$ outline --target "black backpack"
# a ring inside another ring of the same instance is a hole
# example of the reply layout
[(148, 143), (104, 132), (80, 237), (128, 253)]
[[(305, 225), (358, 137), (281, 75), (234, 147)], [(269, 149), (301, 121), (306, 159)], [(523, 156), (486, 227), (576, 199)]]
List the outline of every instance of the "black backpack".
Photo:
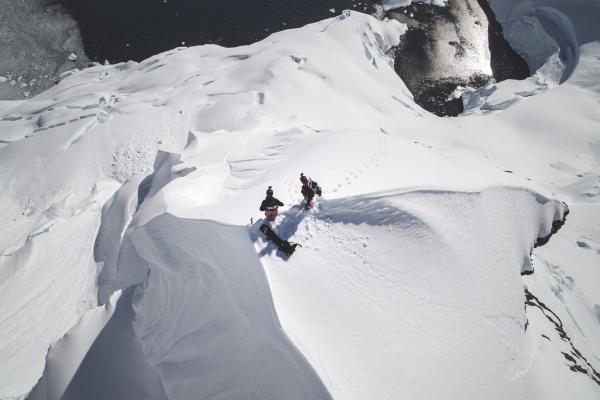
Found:
[(321, 188), (316, 181), (312, 181), (312, 188), (317, 195), (320, 196), (322, 195), (322, 190)]

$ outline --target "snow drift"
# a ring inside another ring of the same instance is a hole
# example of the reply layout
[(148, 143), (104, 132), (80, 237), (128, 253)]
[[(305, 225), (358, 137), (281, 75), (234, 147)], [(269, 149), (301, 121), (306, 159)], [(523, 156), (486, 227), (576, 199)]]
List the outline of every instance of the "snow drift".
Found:
[[(272, 245), (259, 238), (257, 226), (234, 227), (201, 220), (183, 220), (164, 212), (149, 220), (143, 214), (155, 214), (163, 193), (193, 176), (168, 175), (181, 165), (164, 160), (179, 160), (179, 155), (162, 153), (156, 159), (151, 188), (125, 232), (115, 268), (100, 281), (100, 292), (111, 294), (105, 289), (131, 288), (113, 318), (90, 349), (69, 386), (63, 388), (66, 398), (127, 398), (143, 392), (146, 398), (190, 399), (196, 396), (209, 397), (217, 393), (225, 398), (328, 398), (330, 394), (310, 366), (314, 366), (335, 398), (387, 398), (403, 392), (438, 399), (440, 391), (423, 392), (421, 387), (405, 387), (395, 378), (410, 364), (414, 379), (426, 373), (415, 366), (430, 364), (449, 367), (438, 375), (445, 382), (450, 375), (457, 384), (445, 388), (444, 393), (463, 394), (467, 376), (451, 367), (457, 361), (467, 370), (477, 370), (473, 377), (481, 383), (468, 394), (474, 398), (488, 391), (508, 393), (500, 389), (509, 385), (514, 396), (527, 391), (527, 379), (499, 381), (498, 377), (510, 364), (517, 375), (527, 367), (529, 349), (525, 332), (524, 296), (520, 274), (531, 269), (529, 255), (537, 238), (549, 234), (553, 221), (561, 220), (565, 210), (561, 203), (521, 189), (491, 189), (478, 193), (468, 193), (426, 190), (341, 198), (322, 202), (322, 210), (309, 214), (294, 208), (284, 213), (275, 229), (281, 234), (303, 242), (304, 247), (292, 260), (302, 270), (285, 274), (287, 257), (282, 258)], [(273, 283), (276, 305), (287, 333), (308, 358), (309, 365), (283, 333), (275, 315), (259, 258)], [(130, 209), (121, 192), (132, 193), (129, 182), (107, 204), (103, 213), (113, 215), (116, 203)], [(34, 391), (30, 399), (61, 398), (45, 395), (55, 383), (47, 378)], [(430, 345), (444, 332), (447, 346), (461, 351), (450, 354)], [(96, 251), (113, 247), (112, 238), (101, 226), (99, 238), (111, 238), (107, 243), (97, 242)], [(478, 345), (478, 338), (499, 336), (498, 347)], [(503, 355), (504, 362), (481, 367), (486, 359)], [(518, 317), (506, 320), (490, 311), (497, 309)], [(381, 348), (392, 336), (398, 345)], [(112, 363), (118, 363), (122, 369), (107, 373)], [(419, 325), (437, 327), (434, 331), (414, 328)], [(258, 256), (249, 239), (257, 240)], [(107, 380), (97, 379), (100, 370)], [(365, 364), (371, 372), (365, 377)], [(498, 295), (486, 297), (490, 290)], [(45, 377), (53, 372), (49, 365)]]
[[(138, 229), (126, 238), (136, 255), (120, 258), (120, 270), (144, 268), (147, 276), (118, 303), (115, 316), (96, 340), (63, 397), (78, 399), (133, 398), (139, 396), (154, 399), (181, 399), (218, 397), (225, 398), (289, 399), (329, 398), (328, 392), (310, 366), (285, 336), (276, 317), (264, 273), (244, 227), (226, 226), (206, 221), (183, 220), (164, 213)], [(30, 398), (61, 398), (45, 395), (39, 384)], [(116, 371), (111, 367), (116, 364), (120, 365)]]

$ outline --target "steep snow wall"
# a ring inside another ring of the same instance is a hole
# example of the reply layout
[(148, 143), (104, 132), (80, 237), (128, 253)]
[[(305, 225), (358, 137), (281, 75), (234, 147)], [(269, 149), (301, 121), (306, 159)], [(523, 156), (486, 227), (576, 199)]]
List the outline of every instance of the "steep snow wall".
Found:
[[(119, 314), (114, 315), (117, 302), (122, 292), (117, 292), (105, 306), (96, 308), (86, 313), (72, 330), (57, 342), (52, 345), (46, 358), (46, 365), (44, 373), (33, 390), (27, 397), (37, 399), (55, 399), (65, 398), (63, 395), (77, 372), (82, 361), (86, 356), (107, 324), (111, 325), (120, 320), (121, 308)], [(111, 365), (111, 369), (130, 366), (120, 359), (118, 364)], [(123, 353), (118, 352), (110, 355), (111, 362)], [(113, 340), (113, 343), (118, 343), (118, 340)], [(110, 357), (106, 353), (104, 357)]]
[[(119, 270), (125, 275), (131, 269), (146, 271), (138, 285), (127, 290), (119, 302), (114, 315), (87, 354), (64, 395), (55, 392), (48, 396), (45, 387), (55, 384), (47, 375), (61, 366), (49, 364), (44, 378), (28, 399), (97, 399), (116, 398), (181, 399), (219, 397), (223, 398), (290, 399), (328, 399), (329, 394), (312, 368), (284, 334), (274, 311), (268, 284), (245, 227), (226, 226), (207, 221), (184, 220), (165, 213), (133, 231), (125, 240), (133, 249), (135, 257), (120, 257)], [(69, 351), (55, 353), (55, 357), (64, 359), (70, 356)]]

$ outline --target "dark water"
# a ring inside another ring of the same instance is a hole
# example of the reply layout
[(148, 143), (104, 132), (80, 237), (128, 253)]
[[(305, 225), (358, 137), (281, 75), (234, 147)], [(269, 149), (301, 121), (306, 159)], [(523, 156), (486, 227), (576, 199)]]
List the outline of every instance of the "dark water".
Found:
[(234, 0), (227, 1), (205, 0), (59, 0), (67, 7), (78, 22), (82, 33), (85, 49), (89, 58), (102, 62), (107, 59), (111, 63), (129, 60), (140, 61), (158, 53), (183, 45), (188, 46), (211, 43), (229, 47), (249, 44), (262, 39), (276, 31), (298, 27), (339, 14), (346, 8), (367, 13), (373, 13), (376, 0)]

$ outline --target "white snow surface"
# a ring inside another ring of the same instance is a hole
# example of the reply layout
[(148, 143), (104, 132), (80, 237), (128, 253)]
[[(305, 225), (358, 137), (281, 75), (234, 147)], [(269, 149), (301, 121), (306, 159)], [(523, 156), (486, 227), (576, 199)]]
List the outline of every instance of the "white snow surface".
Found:
[[(543, 73), (525, 82), (502, 82), (461, 118), (438, 118), (417, 107), (386, 53), (407, 29), (396, 21), (380, 21), (359, 13), (343, 12), (340, 16), (301, 28), (277, 33), (254, 45), (228, 49), (212, 45), (175, 49), (138, 63), (98, 66), (69, 74), (55, 87), (27, 101), (0, 103), (0, 286), (0, 398), (63, 399), (322, 398), (349, 399), (443, 398), (486, 399), (598, 399), (600, 390), (593, 371), (600, 371), (600, 130), (600, 42), (579, 47), (579, 61), (565, 84), (548, 84)], [(280, 236), (303, 245), (288, 259), (258, 232), (258, 207), (268, 185), (285, 204), (273, 228)], [(311, 211), (300, 210), (299, 172), (312, 176), (325, 190)], [(532, 248), (566, 213), (565, 201), (570, 206), (566, 224), (544, 247)], [(524, 287), (553, 312), (527, 305)], [(560, 336), (553, 321), (558, 320), (568, 340)]]

